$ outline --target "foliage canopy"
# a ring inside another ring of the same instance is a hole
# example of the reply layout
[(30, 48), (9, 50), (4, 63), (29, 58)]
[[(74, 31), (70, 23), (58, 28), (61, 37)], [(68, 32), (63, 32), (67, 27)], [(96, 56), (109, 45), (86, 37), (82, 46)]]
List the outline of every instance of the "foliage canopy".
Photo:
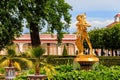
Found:
[(89, 33), (90, 37), (93, 47), (94, 48), (99, 48), (114, 49), (119, 49), (120, 47), (120, 24), (117, 24), (115, 25), (110, 28), (95, 29), (90, 31)]
[(18, 0), (20, 1), (14, 0), (1, 0), (0, 3), (0, 43), (0, 49), (1, 49), (7, 45), (11, 44), (14, 39), (14, 37), (18, 36), (22, 30), (22, 26), (23, 27), (21, 23), (25, 20), (26, 20), (27, 24), (27, 28), (31, 29), (30, 30), (31, 38), (31, 42), (33, 47), (39, 46), (41, 44), (39, 36), (39, 32), (44, 28), (47, 27), (47, 30), (53, 33), (56, 32), (57, 32), (58, 36), (57, 35), (58, 42), (61, 42), (61, 40), (63, 36), (62, 33), (63, 35), (62, 31), (68, 28), (70, 23), (71, 17), (70, 13), (69, 15), (69, 10), (71, 10), (71, 6), (66, 3), (65, 0)]
[(53, 32), (51, 33), (57, 32), (57, 36), (58, 42), (61, 42), (62, 36), (63, 38), (62, 31), (68, 28), (69, 27), (71, 15), (69, 14), (69, 10), (71, 10), (71, 6), (67, 4), (64, 0), (19, 0), (19, 1), (16, 6), (18, 8), (19, 12), (20, 15), (22, 19), (26, 19), (29, 30), (30, 28), (31, 39), (32, 43), (31, 41), (33, 47), (38, 46), (41, 44), (39, 37), (39, 31), (40, 31), (47, 26), (48, 33), (49, 32)]
[(21, 33), (22, 29), (21, 25), (22, 26), (21, 22), (21, 18), (20, 20), (19, 15), (15, 15), (17, 14), (16, 11), (17, 10), (14, 6), (13, 8), (14, 4), (10, 1), (0, 0), (0, 49), (1, 49), (7, 46), (8, 45), (12, 44), (12, 40), (13, 41), (15, 37), (19, 36)]

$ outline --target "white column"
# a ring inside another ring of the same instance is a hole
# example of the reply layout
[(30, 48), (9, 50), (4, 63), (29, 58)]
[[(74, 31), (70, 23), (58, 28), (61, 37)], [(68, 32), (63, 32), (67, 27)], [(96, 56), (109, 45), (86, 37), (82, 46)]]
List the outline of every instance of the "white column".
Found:
[(62, 53), (61, 49), (61, 48), (62, 47), (58, 46), (58, 55), (62, 55), (61, 51)]
[(19, 47), (19, 51), (22, 52), (23, 52), (23, 47), (24, 43), (17, 43)]
[(99, 55), (100, 57), (101, 55), (101, 48), (98, 53)]
[(76, 51), (78, 51), (78, 49), (76, 45), (77, 44), (73, 44), (75, 45), (75, 54), (76, 56)]

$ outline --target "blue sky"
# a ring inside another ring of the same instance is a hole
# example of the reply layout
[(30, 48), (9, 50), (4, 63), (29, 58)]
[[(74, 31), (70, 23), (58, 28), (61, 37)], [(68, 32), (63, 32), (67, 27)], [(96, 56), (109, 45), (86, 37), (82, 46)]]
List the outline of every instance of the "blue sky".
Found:
[(120, 12), (120, 0), (64, 0), (73, 7), (73, 10), (71, 11), (70, 12), (72, 16), (72, 21), (71, 26), (69, 30), (71, 32), (77, 31), (76, 30), (76, 26), (75, 28), (76, 21), (76, 17), (78, 14), (82, 14), (82, 13), (86, 12), (87, 16), (87, 21), (91, 24), (91, 28), (87, 29), (89, 30), (99, 27), (99, 28), (104, 27), (109, 24), (113, 22), (114, 20), (114, 16), (118, 13)]
[[(82, 13), (86, 12), (87, 16), (87, 20), (91, 26), (88, 30), (94, 29), (96, 26), (96, 28), (99, 27), (99, 28), (104, 27), (109, 24), (113, 22), (114, 20), (114, 16), (118, 13), (120, 12), (120, 0), (65, 0), (68, 4), (72, 6), (73, 10), (71, 11), (70, 12), (71, 16), (72, 15), (71, 27), (70, 25), (69, 31), (72, 33), (76, 31), (76, 25), (75, 27), (77, 20), (76, 22), (76, 17), (78, 14), (82, 14)], [(26, 32), (29, 30), (24, 29), (24, 32)]]

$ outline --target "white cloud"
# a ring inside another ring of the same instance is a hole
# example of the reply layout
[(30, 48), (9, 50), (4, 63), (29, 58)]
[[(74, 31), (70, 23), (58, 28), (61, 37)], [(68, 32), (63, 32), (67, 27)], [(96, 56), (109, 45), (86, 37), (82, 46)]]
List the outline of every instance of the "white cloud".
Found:
[[(101, 21), (97, 20), (94, 20), (87, 22), (92, 25), (91, 26), (91, 27), (87, 29), (90, 30), (91, 30), (95, 28), (100, 28), (105, 27), (113, 22), (113, 20), (107, 20)], [(77, 21), (73, 22), (72, 22), (69, 29), (70, 33), (72, 33), (76, 31), (76, 25)]]
[[(90, 30), (91, 30), (95, 28), (101, 28), (106, 26), (113, 22), (113, 20), (101, 20), (101, 22), (98, 18), (97, 21), (94, 17), (93, 19), (89, 21), (88, 19), (88, 23), (91, 24), (91, 27), (87, 29)], [(75, 21), (70, 24), (69, 32), (72, 33), (76, 31), (76, 25), (77, 21)], [(29, 29), (28, 29), (24, 27), (23, 28), (23, 33), (29, 33)]]
[(77, 21), (73, 22), (70, 24), (69, 32), (72, 33), (76, 31), (76, 25)]
[(105, 27), (113, 22), (113, 20), (109, 20), (101, 21), (93, 20), (95, 21), (88, 22), (91, 24), (91, 28), (89, 29), (100, 28)]

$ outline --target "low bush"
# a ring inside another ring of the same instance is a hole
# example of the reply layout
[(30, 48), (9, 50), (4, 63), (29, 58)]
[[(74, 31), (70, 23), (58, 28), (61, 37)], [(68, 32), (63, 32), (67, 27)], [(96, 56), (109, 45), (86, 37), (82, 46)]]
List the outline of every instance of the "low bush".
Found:
[(54, 74), (54, 79), (52, 80), (119, 80), (120, 78), (120, 66), (114, 66), (110, 67), (110, 68), (105, 66), (99, 65), (100, 66), (96, 66), (94, 70), (84, 71), (86, 70), (73, 70), (66, 72), (60, 72), (55, 75)]
[[(50, 80), (120, 80), (120, 66), (114, 66), (108, 67), (101, 65), (95, 65), (93, 69), (88, 71), (82, 70), (75, 70), (73, 69), (73, 65), (63, 65), (59, 66), (55, 66), (57, 67), (55, 68), (57, 73), (52, 76), (54, 77)], [(29, 74), (27, 72), (31, 73), (32, 72), (34, 71), (28, 71), (23, 73), (21, 73), (23, 74), (19, 76), (14, 80), (27, 80), (27, 77), (25, 77)], [(45, 79), (48, 80), (48, 79), (49, 78)]]
[(73, 66), (71, 65), (60, 65), (62, 66), (57, 66), (56, 65), (55, 70), (59, 72), (65, 72), (63, 73), (67, 72), (71, 72), (73, 70)]
[(27, 77), (27, 75), (32, 74), (34, 74), (35, 70), (34, 72), (34, 69), (30, 69), (32, 70), (27, 70), (20, 72), (22, 73), (13, 80), (28, 80)]
[(74, 58), (68, 58), (70, 57), (66, 58), (57, 58), (50, 57), (46, 58), (46, 59), (49, 64), (55, 65), (53, 66), (62, 65), (73, 64), (73, 62)]
[(0, 74), (4, 74), (5, 73), (5, 69), (4, 68), (0, 68)]
[(120, 66), (120, 56), (100, 56), (99, 59), (100, 60), (99, 63), (105, 66), (109, 66), (107, 67), (112, 66)]

